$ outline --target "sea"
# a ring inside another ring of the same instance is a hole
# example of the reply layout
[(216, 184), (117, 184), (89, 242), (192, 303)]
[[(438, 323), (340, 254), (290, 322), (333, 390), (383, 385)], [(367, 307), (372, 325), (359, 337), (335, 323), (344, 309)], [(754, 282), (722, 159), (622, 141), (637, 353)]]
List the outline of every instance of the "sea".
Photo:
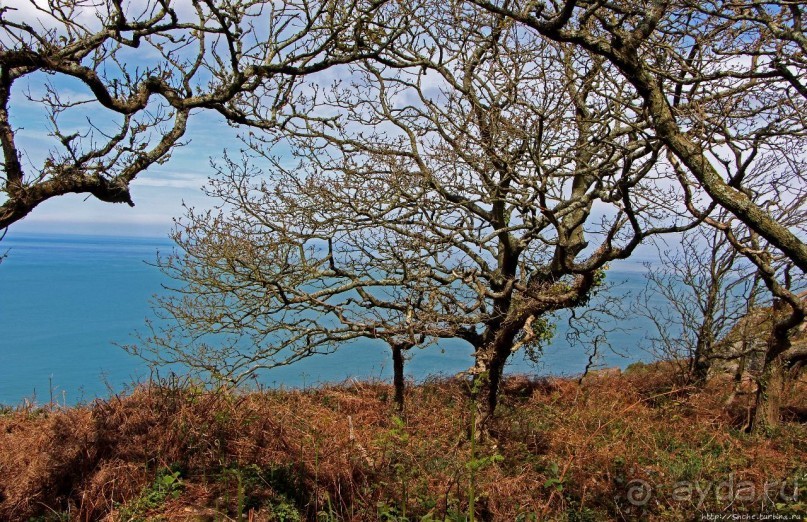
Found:
[[(10, 234), (0, 242), (0, 255), (6, 255), (0, 263), (0, 405), (15, 406), (23, 403), (73, 405), (126, 392), (137, 384), (162, 374), (120, 347), (137, 341), (136, 332), (145, 332), (145, 321), (155, 318), (152, 309), (153, 297), (164, 292), (167, 279), (154, 264), (159, 252), (166, 253), (173, 249), (169, 238), (68, 235)], [(570, 342), (569, 314), (557, 316), (555, 335), (536, 362), (516, 352), (505, 371), (512, 374), (575, 376), (581, 374), (589, 363), (597, 367), (625, 367), (635, 362), (652, 360), (653, 355), (647, 348), (647, 337), (653, 334), (651, 322), (627, 311), (600, 318), (605, 326), (596, 339)], [(354, 379), (391, 379), (392, 367), (389, 352), (377, 340), (359, 340), (328, 355), (317, 355), (285, 367), (268, 370), (258, 376), (257, 382), (264, 387), (308, 387)], [(461, 341), (445, 341), (426, 348), (411, 350), (405, 374), (415, 381), (456, 374), (472, 366), (471, 348)], [(626, 306), (645, 288), (645, 264), (651, 257), (641, 257), (614, 263), (606, 275), (609, 288), (597, 300), (609, 295)], [(589, 357), (596, 343), (597, 357)], [(577, 310), (576, 316), (584, 316), (585, 310)]]

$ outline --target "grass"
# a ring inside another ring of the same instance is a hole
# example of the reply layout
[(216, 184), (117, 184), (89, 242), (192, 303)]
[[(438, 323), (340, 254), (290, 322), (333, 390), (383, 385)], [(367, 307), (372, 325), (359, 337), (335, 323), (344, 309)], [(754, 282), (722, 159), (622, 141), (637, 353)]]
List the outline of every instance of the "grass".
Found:
[[(405, 420), (395, 416), (390, 385), (358, 382), (309, 390), (215, 393), (191, 385), (151, 384), (124, 395), (77, 408), (15, 408), (0, 417), (0, 517), (4, 520), (298, 520), (344, 521), (517, 520), (595, 521), (604, 520), (688, 520), (708, 511), (807, 513), (807, 425), (791, 420), (771, 438), (752, 437), (739, 430), (746, 416), (743, 401), (728, 410), (723, 403), (730, 389), (728, 381), (712, 381), (705, 390), (681, 390), (663, 365), (636, 367), (625, 374), (590, 377), (580, 385), (574, 380), (513, 378), (506, 380), (491, 439), (472, 446), (469, 437), (472, 411), (464, 384), (440, 379), (409, 387)], [(789, 402), (796, 406), (807, 402), (807, 386), (802, 382)], [(780, 488), (768, 498), (763, 496), (765, 486)], [(796, 480), (803, 485), (798, 495), (791, 495)]]

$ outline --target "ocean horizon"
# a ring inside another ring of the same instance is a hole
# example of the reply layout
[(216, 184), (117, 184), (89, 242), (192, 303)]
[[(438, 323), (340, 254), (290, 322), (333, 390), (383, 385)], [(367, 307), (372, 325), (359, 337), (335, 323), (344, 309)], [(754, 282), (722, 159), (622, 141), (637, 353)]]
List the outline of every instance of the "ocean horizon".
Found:
[[(7, 253), (0, 266), (0, 327), (3, 333), (0, 343), (0, 404), (16, 405), (26, 401), (72, 405), (119, 393), (153, 376), (147, 364), (126, 352), (119, 346), (136, 341), (135, 332), (144, 330), (146, 318), (151, 318), (151, 297), (165, 293), (168, 280), (154, 264), (158, 253), (171, 251), (173, 244), (167, 237), (10, 233), (0, 242), (0, 254)], [(269, 387), (304, 387), (355, 379), (391, 379), (391, 359), (383, 343), (368, 339), (350, 343), (332, 354), (313, 356), (294, 364), (261, 373), (256, 382)], [(565, 340), (568, 329), (561, 320), (551, 343), (546, 347), (538, 364), (528, 361), (519, 353), (512, 356), (506, 372), (533, 375), (577, 375), (584, 371), (589, 360), (585, 346), (571, 345)], [(406, 366), (406, 376), (417, 381), (433, 376), (453, 375), (472, 366), (471, 348), (462, 341), (443, 341), (427, 348), (412, 350)], [(650, 326), (648, 321), (626, 316), (607, 336), (613, 350), (603, 348), (596, 362), (598, 367), (625, 367), (634, 362), (651, 360), (651, 354), (641, 348)], [(613, 263), (605, 279), (614, 286), (608, 291), (625, 301), (645, 287), (643, 262), (653, 260), (646, 257)]]

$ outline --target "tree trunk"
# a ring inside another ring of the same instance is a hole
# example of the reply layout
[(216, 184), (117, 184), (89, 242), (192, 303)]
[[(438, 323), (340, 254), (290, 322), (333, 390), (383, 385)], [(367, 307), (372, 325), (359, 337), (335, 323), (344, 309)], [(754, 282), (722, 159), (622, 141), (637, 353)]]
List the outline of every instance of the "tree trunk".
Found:
[[(733, 377), (732, 390), (729, 396), (724, 403), (727, 408), (732, 405), (737, 395), (742, 390), (743, 379), (745, 372), (748, 355), (745, 355), (737, 359), (737, 368)], [(743, 352), (745, 352), (747, 348), (743, 347)]]
[(495, 412), (498, 401), (499, 388), (505, 363), (510, 353), (509, 348), (490, 346), (477, 352), (474, 373), (473, 389), (471, 394), (475, 409), (474, 426), (474, 436), (475, 440), (481, 440), (490, 436), (490, 421)]
[(393, 371), (394, 399), (396, 410), (399, 415), (403, 415), (404, 411), (405, 402), (404, 394), (405, 390), (404, 369), (404, 349), (402, 345), (396, 344), (392, 344)]
[(751, 431), (760, 434), (768, 434), (780, 425), (781, 417), (781, 408), (785, 391), (788, 386), (788, 361), (786, 354), (792, 345), (790, 337), (791, 332), (804, 321), (804, 315), (802, 310), (794, 308), (782, 300), (776, 299), (772, 308), (772, 326), (761, 374), (758, 381), (755, 410)]
[(698, 387), (703, 387), (707, 381), (711, 363), (711, 358), (705, 354), (706, 350), (697, 350), (693, 359), (693, 364), (691, 369), (692, 381), (693, 384)]
[(758, 380), (754, 418), (752, 423), (751, 432), (759, 434), (767, 434), (780, 425), (782, 403), (787, 381), (786, 362), (781, 354), (770, 361), (766, 358), (761, 375)]
[(694, 354), (693, 354), (691, 370), (691, 379), (693, 384), (699, 387), (704, 386), (707, 380), (711, 365), (711, 359), (713, 354), (714, 334), (714, 313), (715, 303), (717, 299), (715, 288), (710, 288), (706, 311), (704, 320), (698, 331), (698, 336)]

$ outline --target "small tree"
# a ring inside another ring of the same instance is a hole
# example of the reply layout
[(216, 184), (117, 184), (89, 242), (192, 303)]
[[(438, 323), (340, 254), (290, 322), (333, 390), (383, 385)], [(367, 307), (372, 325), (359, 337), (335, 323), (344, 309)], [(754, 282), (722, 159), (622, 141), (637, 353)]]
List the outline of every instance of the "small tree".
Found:
[[(760, 325), (766, 335), (762, 368), (757, 377), (757, 392), (755, 412), (752, 429), (761, 433), (768, 433), (780, 423), (780, 406), (789, 388), (789, 368), (800, 366), (805, 354), (792, 350), (792, 340), (802, 329), (807, 311), (807, 304), (798, 294), (804, 286), (804, 273), (795, 267), (788, 256), (732, 215), (723, 213), (712, 216), (710, 210), (714, 203), (699, 207), (695, 202), (693, 183), (679, 170), (679, 180), (684, 188), (687, 205), (691, 213), (722, 233), (730, 246), (754, 266), (756, 275), (773, 298), (773, 305)], [(714, 134), (722, 137), (726, 153), (720, 154), (718, 144), (712, 147), (713, 154), (722, 162), (731, 179), (742, 180), (745, 195), (752, 201), (765, 201), (768, 212), (780, 222), (794, 230), (803, 230), (807, 221), (804, 202), (807, 197), (804, 181), (804, 141), (786, 133), (769, 135), (767, 130), (753, 128), (748, 134), (735, 132), (726, 125), (713, 127)], [(734, 114), (726, 114), (723, 119), (728, 120)]]
[(639, 295), (634, 311), (652, 321), (656, 333), (650, 337), (651, 348), (662, 356), (682, 364), (681, 373), (684, 382), (703, 385), (715, 360), (733, 356), (727, 353), (717, 353), (717, 346), (739, 320), (753, 308), (759, 292), (759, 281), (754, 267), (731, 245), (723, 232), (708, 226), (701, 226), (682, 234), (680, 246), (662, 251), (659, 245), (660, 263), (647, 264), (647, 288)]
[[(131, 351), (159, 365), (178, 363), (217, 381), (236, 385), (260, 370), (290, 364), (310, 355), (327, 353), (346, 342), (360, 338), (379, 339), (389, 345), (393, 361), (396, 406), (400, 413), (404, 408), (404, 352), (436, 338), (457, 336), (468, 308), (453, 299), (438, 306), (432, 301), (443, 297), (424, 287), (415, 267), (408, 262), (409, 251), (401, 248), (399, 258), (380, 257), (401, 247), (390, 243), (373, 227), (364, 227), (351, 213), (339, 213), (321, 205), (318, 197), (326, 187), (317, 187), (295, 175), (281, 174), (271, 180), (273, 191), (263, 184), (257, 192), (250, 185), (255, 175), (246, 156), (239, 163), (227, 159), (219, 170), (220, 178), (211, 185), (211, 192), (228, 203), (228, 210), (198, 214), (189, 209), (186, 221), (178, 222), (173, 238), (180, 250), (159, 260), (160, 269), (177, 282), (171, 294), (157, 299), (157, 309), (163, 322), (141, 346), (126, 347)], [(315, 211), (329, 218), (325, 228), (316, 225)], [(343, 235), (332, 237), (336, 229)]]

